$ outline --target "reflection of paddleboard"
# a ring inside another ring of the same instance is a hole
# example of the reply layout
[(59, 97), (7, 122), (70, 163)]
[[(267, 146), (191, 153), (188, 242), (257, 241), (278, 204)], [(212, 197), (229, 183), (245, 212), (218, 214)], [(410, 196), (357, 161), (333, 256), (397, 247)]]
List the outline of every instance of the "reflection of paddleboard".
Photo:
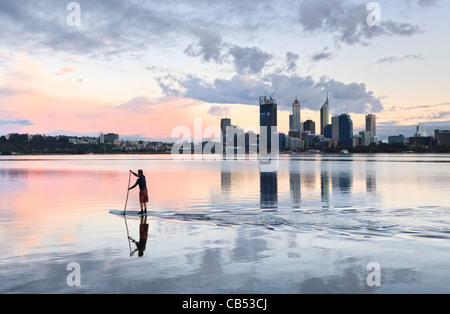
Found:
[(117, 215), (136, 216), (148, 215), (146, 214), (148, 213), (142, 213), (139, 211), (126, 211), (114, 210), (110, 210), (109, 213)]

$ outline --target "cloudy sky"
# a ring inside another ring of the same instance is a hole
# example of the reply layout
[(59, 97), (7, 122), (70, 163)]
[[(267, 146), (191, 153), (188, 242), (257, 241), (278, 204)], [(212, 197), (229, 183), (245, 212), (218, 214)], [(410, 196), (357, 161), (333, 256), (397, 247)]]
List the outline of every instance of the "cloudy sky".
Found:
[(302, 105), (302, 120), (313, 119), (319, 124), (319, 109), (329, 95), (332, 114), (351, 113), (356, 132), (364, 128), (364, 114), (375, 112), (381, 137), (401, 133), (412, 136), (414, 125), (423, 122), (431, 133), (435, 126), (450, 128), (450, 2), (442, 0), (412, 0), (378, 1), (380, 21), (379, 26), (368, 23), (368, 1), (334, 0), (154, 0), (150, 1), (80, 0), (77, 6), (68, 5), (71, 1), (53, 0), (0, 0), (0, 133), (95, 134), (102, 131), (118, 133), (125, 137), (167, 139), (177, 125), (192, 127), (195, 118), (202, 118), (203, 126), (220, 125), (220, 118), (227, 116), (236, 124), (246, 129), (259, 128), (258, 96), (275, 94), (280, 109), (279, 120), (280, 131), (287, 132), (289, 109), (297, 95)]

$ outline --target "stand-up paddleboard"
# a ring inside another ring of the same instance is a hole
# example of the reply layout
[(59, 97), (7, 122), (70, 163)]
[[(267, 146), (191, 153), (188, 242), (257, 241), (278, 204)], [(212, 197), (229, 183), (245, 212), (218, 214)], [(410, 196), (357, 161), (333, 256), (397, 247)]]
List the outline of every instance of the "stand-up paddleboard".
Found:
[(117, 215), (120, 215), (125, 216), (123, 215), (130, 216), (144, 216), (148, 214), (146, 213), (142, 213), (139, 211), (124, 211), (110, 209), (109, 213)]

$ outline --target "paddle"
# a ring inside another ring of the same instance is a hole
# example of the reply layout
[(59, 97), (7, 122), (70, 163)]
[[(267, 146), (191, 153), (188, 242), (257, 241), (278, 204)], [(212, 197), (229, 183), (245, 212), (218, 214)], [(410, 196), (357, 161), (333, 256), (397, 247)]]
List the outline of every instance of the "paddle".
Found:
[(124, 211), (124, 215), (126, 215), (126, 211), (129, 195), (129, 190), (131, 182), (131, 171), (130, 169), (129, 176), (129, 181), (127, 190), (127, 194), (125, 206)]
[(131, 245), (130, 241), (129, 230), (126, 217), (126, 211), (129, 195), (129, 190), (131, 182), (131, 171), (130, 169), (129, 176), (129, 181), (127, 191), (126, 204), (125, 202), (124, 214), (123, 214), (125, 222), (127, 233), (127, 238), (129, 246), (130, 252), (130, 256), (132, 255), (131, 252)]

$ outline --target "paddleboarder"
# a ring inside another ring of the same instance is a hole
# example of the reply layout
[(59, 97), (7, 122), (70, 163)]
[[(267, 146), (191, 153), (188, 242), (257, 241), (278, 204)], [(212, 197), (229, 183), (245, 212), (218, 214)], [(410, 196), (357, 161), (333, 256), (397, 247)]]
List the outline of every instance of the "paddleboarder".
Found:
[(147, 204), (149, 201), (146, 179), (144, 175), (143, 170), (138, 170), (137, 174), (130, 170), (130, 172), (138, 178), (135, 185), (129, 188), (129, 190), (131, 190), (135, 188), (135, 187), (139, 185), (140, 192), (139, 195), (139, 199), (141, 211), (140, 213), (142, 214), (147, 212)]

